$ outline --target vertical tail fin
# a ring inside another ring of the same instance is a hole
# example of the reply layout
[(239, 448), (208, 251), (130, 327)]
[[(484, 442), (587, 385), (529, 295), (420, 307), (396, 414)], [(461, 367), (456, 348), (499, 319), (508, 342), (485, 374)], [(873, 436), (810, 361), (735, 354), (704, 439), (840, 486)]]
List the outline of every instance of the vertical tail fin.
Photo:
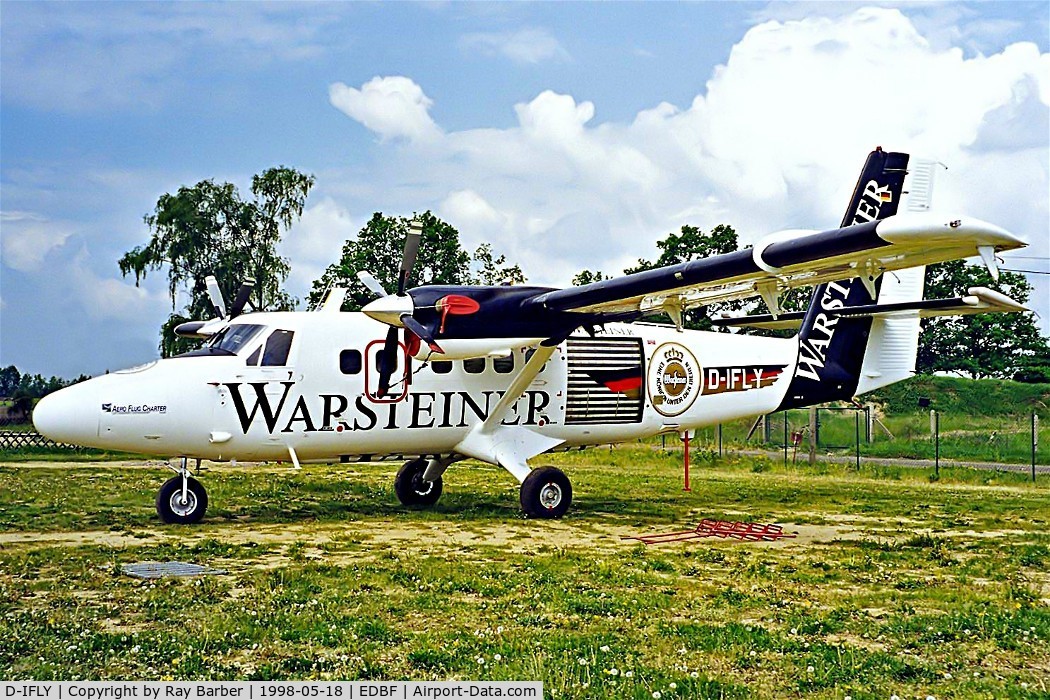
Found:
[[(826, 311), (846, 307), (867, 305), (881, 298), (882, 277), (865, 278), (858, 277), (848, 282), (833, 282), (817, 286), (798, 336), (799, 354), (795, 374), (779, 410), (830, 401), (850, 398), (857, 393), (873, 327), (871, 318), (845, 319), (829, 316)], [(842, 222), (842, 227), (883, 219), (896, 213), (901, 201), (909, 157), (906, 153), (883, 152), (880, 147), (868, 155)], [(880, 338), (887, 332), (879, 330)]]

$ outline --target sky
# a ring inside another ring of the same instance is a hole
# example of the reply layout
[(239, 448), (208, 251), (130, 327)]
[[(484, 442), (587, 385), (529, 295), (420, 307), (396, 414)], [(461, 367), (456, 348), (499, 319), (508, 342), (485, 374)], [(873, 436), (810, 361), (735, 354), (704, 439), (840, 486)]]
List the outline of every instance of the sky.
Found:
[[(837, 227), (865, 155), (876, 145), (944, 163), (933, 197), (934, 210), (977, 216), (1019, 234), (1031, 247), (1005, 256), (1004, 267), (1047, 272), (1050, 253), (1050, 5), (1045, 2), (911, 3), (494, 3), (0, 2), (0, 366), (15, 365), (24, 372), (71, 377), (127, 367), (157, 357), (158, 329), (171, 311), (165, 269), (151, 274), (140, 287), (117, 269), (121, 254), (150, 240), (144, 220), (162, 194), (208, 179), (235, 183), (247, 197), (252, 175), (279, 164), (316, 176), (304, 213), (280, 244), (292, 267), (286, 288), (300, 299), (374, 212), (406, 216), (429, 209), (458, 229), (468, 251), (485, 242), (522, 268), (531, 283), (565, 287), (582, 268), (616, 274), (639, 259), (657, 257), (656, 242), (683, 225), (731, 224), (744, 245), (779, 229)], [(1050, 335), (1050, 276), (1031, 274), (1039, 327)]]

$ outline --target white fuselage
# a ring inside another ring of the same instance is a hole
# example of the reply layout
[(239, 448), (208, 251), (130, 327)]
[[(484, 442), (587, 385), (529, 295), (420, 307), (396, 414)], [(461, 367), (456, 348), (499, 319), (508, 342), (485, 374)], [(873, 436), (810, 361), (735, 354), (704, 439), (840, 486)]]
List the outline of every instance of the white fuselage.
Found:
[[(293, 452), (302, 461), (336, 461), (422, 455), (455, 455), (457, 444), (491, 412), (527, 359), (528, 348), (514, 349), (509, 357), (435, 363), (409, 362), (410, 377), (406, 380), (403, 353), (389, 399), (374, 399), (378, 382), (375, 356), (388, 327), (359, 313), (257, 313), (239, 317), (235, 324), (258, 326), (250, 340), (230, 354), (172, 358), (101, 376), (52, 394), (37, 405), (35, 420), (39, 430), (56, 441), (131, 452), (225, 460), (286, 460)], [(615, 324), (593, 337), (581, 335), (562, 343), (501, 424), (520, 427), (567, 447), (625, 441), (669, 431), (679, 431), (775, 410), (783, 399), (797, 363), (798, 340), (691, 331), (649, 324)], [(278, 331), (293, 336), (286, 356), (266, 364), (264, 343)]]

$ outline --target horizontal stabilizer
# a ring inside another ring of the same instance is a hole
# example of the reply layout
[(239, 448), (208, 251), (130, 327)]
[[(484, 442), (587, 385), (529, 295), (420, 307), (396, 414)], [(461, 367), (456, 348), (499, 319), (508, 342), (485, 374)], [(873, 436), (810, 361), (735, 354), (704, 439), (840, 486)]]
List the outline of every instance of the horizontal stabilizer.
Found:
[[(898, 315), (911, 315), (914, 311), (919, 318), (938, 316), (965, 315), (981, 313), (1028, 311), (1027, 307), (998, 292), (982, 287), (969, 288), (967, 296), (887, 304), (876, 304), (823, 311), (829, 316), (841, 318), (888, 317)], [(799, 328), (805, 312), (781, 313), (777, 319), (768, 314), (729, 318), (712, 318), (712, 324), (717, 327), (737, 327), (760, 328), (772, 330), (789, 330)]]

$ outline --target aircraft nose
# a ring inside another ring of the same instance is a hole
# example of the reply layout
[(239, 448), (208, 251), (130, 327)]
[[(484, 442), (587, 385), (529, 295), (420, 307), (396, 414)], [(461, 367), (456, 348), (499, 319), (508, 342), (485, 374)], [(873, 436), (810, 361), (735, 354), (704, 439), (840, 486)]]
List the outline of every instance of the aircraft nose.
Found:
[(63, 389), (48, 395), (39, 401), (33, 411), (33, 422), (37, 432), (57, 442), (81, 445), (88, 445), (98, 440), (98, 413), (100, 408), (92, 398), (95, 393), (90, 387), (78, 385)]

